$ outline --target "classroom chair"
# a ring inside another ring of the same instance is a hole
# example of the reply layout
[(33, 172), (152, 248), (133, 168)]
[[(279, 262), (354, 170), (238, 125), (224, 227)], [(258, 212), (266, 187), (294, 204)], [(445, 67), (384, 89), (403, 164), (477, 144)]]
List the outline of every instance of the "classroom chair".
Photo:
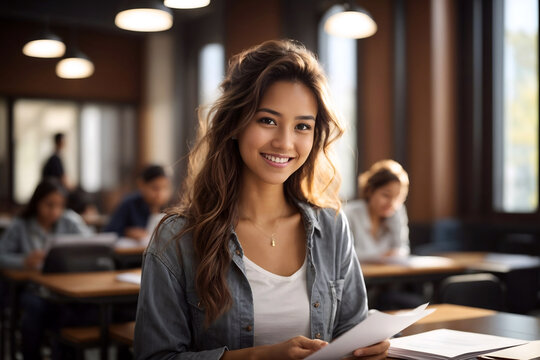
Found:
[(478, 274), (470, 274), (450, 276), (441, 283), (439, 290), (439, 302), (467, 306), (476, 307), (501, 311), (505, 310), (505, 292), (504, 287), (500, 280), (494, 275), (487, 273), (480, 273)]

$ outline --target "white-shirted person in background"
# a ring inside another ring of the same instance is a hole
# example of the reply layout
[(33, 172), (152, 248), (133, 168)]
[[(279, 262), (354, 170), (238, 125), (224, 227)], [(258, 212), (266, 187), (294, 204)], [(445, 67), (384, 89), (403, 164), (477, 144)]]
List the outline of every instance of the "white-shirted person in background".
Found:
[[(135, 330), (134, 351), (137, 359), (303, 359), (362, 321), (367, 315), (367, 294), (346, 218), (339, 210), (339, 179), (328, 156), (329, 145), (344, 132), (329, 102), (325, 76), (314, 55), (296, 41), (267, 41), (235, 56), (230, 61), (227, 75), (221, 86), (222, 93), (210, 112), (208, 119), (201, 121), (201, 138), (190, 155), (190, 167), (179, 207), (165, 217), (145, 253)], [(389, 345), (388, 340), (354, 351), (350, 358), (384, 359)]]
[(360, 199), (348, 202), (344, 207), (344, 211), (347, 216), (354, 238), (354, 243), (357, 254), (360, 261), (378, 261), (388, 257), (404, 257), (409, 255), (409, 238), (408, 219), (404, 203), (408, 193), (409, 183), (408, 175), (400, 164), (392, 160), (381, 160), (372, 165), (370, 169), (359, 176), (358, 181)]

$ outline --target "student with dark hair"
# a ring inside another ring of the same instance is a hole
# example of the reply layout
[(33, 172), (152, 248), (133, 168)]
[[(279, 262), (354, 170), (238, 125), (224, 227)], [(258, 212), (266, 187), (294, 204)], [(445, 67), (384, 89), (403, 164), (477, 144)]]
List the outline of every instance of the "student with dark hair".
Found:
[(42, 170), (42, 178), (54, 178), (58, 179), (65, 188), (69, 190), (70, 185), (66, 176), (62, 160), (60, 155), (62, 151), (65, 146), (65, 137), (63, 133), (56, 133), (54, 136), (55, 152), (48, 159), (45, 164)]
[[(26, 269), (37, 270), (41, 267), (45, 254), (43, 250), (49, 236), (61, 234), (78, 234), (91, 232), (80, 217), (75, 212), (65, 209), (66, 197), (66, 191), (56, 178), (47, 178), (40, 182), (26, 207), (5, 232), (0, 239), (0, 267), (10, 269)], [(56, 306), (52, 305), (29, 289), (21, 295), (23, 315), (21, 321), (21, 328), (23, 355), (24, 359), (42, 359), (40, 349), (45, 329), (53, 327), (60, 322)], [(54, 352), (54, 357), (58, 359), (58, 347)]]
[(77, 234), (90, 232), (81, 217), (71, 210), (65, 210), (67, 192), (59, 181), (53, 178), (47, 178), (40, 182), (30, 200), (20, 215), (14, 219), (11, 225), (2, 235), (0, 239), (0, 268), (25, 269), (38, 269), (44, 257), (43, 249), (48, 236), (60, 234)]
[(407, 173), (400, 164), (392, 160), (384, 160), (374, 163), (371, 168), (359, 176), (358, 181), (360, 199), (348, 202), (344, 207), (354, 238), (355, 247), (358, 257), (362, 261), (378, 261), (385, 257), (404, 256), (409, 255), (409, 234), (407, 213), (403, 204), (407, 196), (409, 185), (409, 179)]
[[(190, 166), (179, 206), (162, 221), (145, 253), (135, 331), (134, 348), (136, 359), (303, 359), (353, 327), (367, 316), (367, 296), (359, 263), (354, 251), (347, 220), (339, 208), (339, 177), (328, 156), (331, 143), (341, 136), (343, 130), (330, 102), (325, 75), (314, 55), (298, 42), (284, 40), (264, 42), (233, 57), (221, 86), (222, 94), (213, 107), (207, 119), (201, 119), (201, 137), (190, 155)], [(351, 357), (375, 360), (385, 359), (389, 341), (355, 350)]]
[(141, 241), (148, 238), (149, 234), (148, 226), (154, 216), (159, 216), (170, 199), (171, 193), (171, 185), (169, 177), (164, 168), (158, 165), (149, 165), (141, 173), (137, 181), (138, 191), (125, 197), (113, 214), (109, 223), (104, 230), (107, 232), (116, 232), (119, 236), (132, 238)]

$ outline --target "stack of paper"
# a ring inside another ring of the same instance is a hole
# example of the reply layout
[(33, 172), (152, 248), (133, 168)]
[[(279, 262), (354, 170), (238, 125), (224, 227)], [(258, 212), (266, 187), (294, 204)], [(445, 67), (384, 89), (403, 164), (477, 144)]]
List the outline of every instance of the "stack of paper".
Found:
[(354, 350), (375, 344), (389, 338), (420, 319), (432, 313), (436, 309), (426, 309), (428, 304), (426, 303), (411, 311), (403, 312), (393, 315), (388, 314), (377, 311), (370, 312), (369, 316), (363, 321), (348, 331), (320, 350), (307, 357), (306, 360), (331, 360), (340, 359), (351, 354)]
[(444, 329), (440, 329), (404, 337), (392, 339), (389, 351), (389, 356), (403, 359), (420, 360), (461, 360), (473, 358), (478, 355), (499, 349), (506, 348), (526, 343), (527, 341), (495, 336)]
[(485, 354), (478, 357), (478, 359), (491, 360), (536, 360), (540, 359), (540, 340), (536, 340), (526, 344), (498, 351)]

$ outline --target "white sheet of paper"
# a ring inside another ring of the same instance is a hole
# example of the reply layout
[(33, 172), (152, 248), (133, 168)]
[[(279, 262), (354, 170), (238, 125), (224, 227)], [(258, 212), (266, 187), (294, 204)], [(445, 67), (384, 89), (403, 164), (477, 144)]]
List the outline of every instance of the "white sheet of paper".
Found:
[(127, 272), (125, 273), (121, 273), (116, 276), (116, 280), (124, 282), (136, 284), (140, 285), (141, 281), (141, 274), (139, 273), (133, 273)]
[(354, 350), (375, 344), (389, 338), (420, 319), (432, 313), (436, 309), (426, 309), (428, 302), (413, 310), (406, 312), (401, 312), (394, 315), (373, 311), (367, 318), (320, 350), (307, 357), (306, 360), (332, 360), (339, 359), (351, 354)]

